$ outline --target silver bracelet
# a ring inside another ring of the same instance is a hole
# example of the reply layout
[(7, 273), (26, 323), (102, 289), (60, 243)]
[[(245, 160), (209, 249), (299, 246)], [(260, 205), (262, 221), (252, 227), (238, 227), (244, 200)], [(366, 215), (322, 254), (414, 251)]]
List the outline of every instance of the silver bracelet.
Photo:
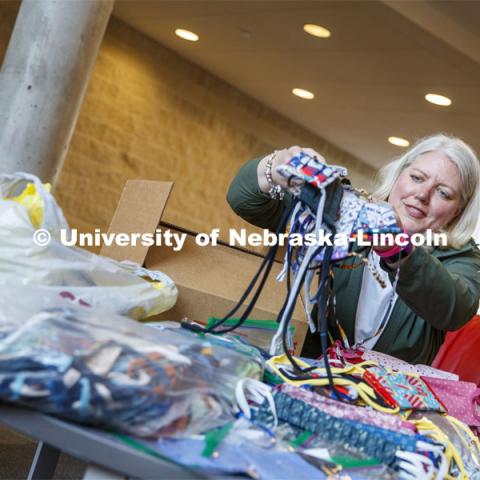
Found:
[(282, 200), (285, 194), (285, 192), (281, 186), (277, 184), (273, 181), (272, 173), (272, 169), (273, 159), (277, 156), (277, 151), (275, 151), (268, 156), (265, 165), (265, 176), (267, 180), (269, 187), (268, 193), (270, 197), (275, 200)]

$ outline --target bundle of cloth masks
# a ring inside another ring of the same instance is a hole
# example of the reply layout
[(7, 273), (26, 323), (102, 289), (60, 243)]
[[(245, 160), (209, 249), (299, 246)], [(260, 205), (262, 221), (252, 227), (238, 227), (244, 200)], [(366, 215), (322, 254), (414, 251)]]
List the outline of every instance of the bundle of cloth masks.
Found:
[[(383, 202), (375, 202), (365, 193), (350, 187), (345, 168), (326, 165), (302, 152), (277, 169), (293, 185), (303, 180), (303, 186), (294, 188), (292, 206), (284, 212), (277, 233), (289, 232), (289, 236), (323, 238), (341, 234), (346, 241), (329, 244), (288, 243), (283, 270), (278, 279), (286, 279), (287, 295), (277, 318), (278, 328), (267, 353), (266, 372), (270, 382), (278, 384), (262, 403), (256, 394), (250, 398), (259, 404), (258, 408), (243, 407), (242, 411), (249, 420), (276, 439), (281, 438), (297, 448), (301, 455), (312, 463), (317, 462), (325, 473), (332, 474), (325, 449), (343, 450), (363, 461), (375, 460), (389, 469), (364, 478), (432, 478), (479, 478), (474, 472), (480, 472), (480, 451), (478, 442), (469, 429), (458, 417), (447, 416), (448, 410), (442, 396), (432, 387), (436, 382), (457, 381), (450, 374), (423, 366), (404, 365), (408, 371), (397, 368), (396, 359), (379, 354), (379, 358), (362, 349), (350, 349), (338, 342), (328, 347), (327, 310), (334, 307), (332, 264), (353, 255), (359, 256), (355, 243), (360, 237), (370, 239), (375, 234), (398, 234), (402, 231), (390, 206)], [(277, 250), (276, 244), (269, 251), (235, 308), (207, 328), (192, 324), (184, 325), (188, 329), (219, 334), (233, 331), (247, 320), (260, 294), (271, 269)], [(306, 312), (311, 331), (319, 333), (322, 349), (321, 358), (314, 363), (292, 356), (288, 334), (293, 309), (302, 287), (306, 301)], [(398, 268), (393, 286), (394, 292), (399, 274)], [(245, 302), (247, 306), (242, 314), (238, 313)], [(318, 275), (318, 286), (312, 283)]]
[(277, 431), (282, 429), (282, 422), (294, 427), (296, 434), (304, 433), (302, 443), (307, 449), (318, 443), (346, 448), (349, 452), (375, 458), (399, 473), (400, 478), (480, 478), (480, 445), (469, 426), (479, 424), (471, 400), (478, 393), (475, 385), (459, 381), (456, 375), (426, 366), (408, 364), (387, 355), (358, 348), (345, 349), (338, 341), (327, 350), (335, 391), (330, 388), (324, 359), (307, 361), (297, 358), (296, 363), (305, 368), (310, 367), (309, 375), (304, 375), (293, 367), (285, 355), (271, 357), (266, 363), (266, 372), (272, 374), (277, 386), (273, 389), (274, 407), (271, 400), (262, 401), (254, 420)]
[[(430, 385), (431, 380), (452, 382), (447, 373), (432, 368), (409, 365), (407, 373), (392, 369), (393, 358), (383, 358), (386, 362), (361, 359), (364, 352), (351, 349), (347, 352), (335, 346), (328, 350), (337, 393), (342, 393), (340, 402), (329, 388), (324, 361), (295, 359), (303, 367), (313, 367), (308, 378), (295, 371), (285, 355), (270, 358), (266, 363), (264, 383), (251, 379), (239, 380), (235, 390), (238, 411), (235, 419), (201, 437), (173, 440), (164, 438), (145, 444), (151, 449), (186, 466), (196, 466), (207, 472), (243, 474), (253, 478), (271, 479), (304, 476), (310, 478), (393, 479), (480, 480), (480, 444), (466, 424), (447, 414), (443, 399)], [(349, 356), (353, 363), (344, 358), (343, 353)]]
[(22, 299), (10, 297), (7, 286), (0, 294), (0, 399), (13, 402), (67, 419), (146, 437), (197, 433), (222, 424), (231, 416), (235, 385), (242, 378), (262, 378), (263, 362), (258, 350), (226, 338), (198, 336), (182, 329), (167, 329), (159, 331), (126, 318), (98, 309), (71, 304), (68, 300), (53, 297), (47, 288), (28, 289)]
[[(286, 384), (273, 388), (274, 408), (265, 400), (255, 414), (255, 422), (267, 428), (272, 428), (276, 423), (276, 430), (282, 430), (285, 424), (289, 425), (291, 438), (301, 438), (301, 443), (307, 454), (317, 446), (330, 448), (341, 447), (353, 454), (373, 459), (397, 472), (398, 478), (414, 479), (421, 478), (479, 478), (471, 475), (477, 473), (479, 454), (478, 443), (464, 426), (451, 417), (445, 417), (433, 411), (423, 412), (416, 411), (407, 421), (398, 416), (358, 407), (329, 398), (312, 391)], [(450, 432), (448, 437), (442, 432)]]
[[(329, 166), (302, 152), (276, 170), (287, 179), (290, 184), (294, 184), (292, 205), (283, 214), (277, 233), (284, 232), (289, 224), (289, 238), (297, 237), (321, 239), (327, 236), (332, 240), (340, 237), (343, 241), (321, 242), (306, 242), (296, 247), (289, 240), (283, 270), (278, 279), (286, 279), (287, 293), (283, 306), (277, 317), (278, 329), (272, 340), (269, 351), (270, 355), (286, 354), (295, 369), (307, 374), (309, 369), (304, 370), (290, 354), (289, 326), (296, 301), (303, 287), (306, 301), (306, 313), (311, 332), (317, 332), (320, 337), (322, 353), (326, 352), (328, 347), (327, 328), (327, 307), (335, 305), (332, 296), (332, 264), (353, 255), (359, 256), (353, 248), (359, 237), (370, 238), (374, 235), (388, 234), (395, 235), (403, 232), (396, 222), (396, 217), (391, 207), (386, 202), (375, 202), (364, 192), (352, 188), (347, 178), (347, 171), (344, 167)], [(260, 294), (273, 264), (278, 246), (274, 244), (265, 257), (259, 269), (237, 304), (226, 316), (207, 328), (185, 323), (185, 329), (220, 334), (234, 330), (246, 321)], [(230, 321), (249, 297), (251, 301), (235, 323)], [(318, 272), (318, 286), (312, 284)], [(327, 376), (331, 377), (327, 359)], [(299, 181), (303, 182), (303, 186), (298, 186)], [(361, 257), (366, 264), (368, 259)], [(397, 269), (395, 284), (399, 273)]]

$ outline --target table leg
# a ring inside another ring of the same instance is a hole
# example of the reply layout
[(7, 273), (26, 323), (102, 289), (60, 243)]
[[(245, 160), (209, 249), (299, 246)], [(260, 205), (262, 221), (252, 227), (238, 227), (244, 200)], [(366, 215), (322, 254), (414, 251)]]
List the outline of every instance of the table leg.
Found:
[(52, 479), (59, 459), (60, 451), (56, 448), (44, 443), (43, 441), (39, 441), (36, 450), (30, 469), (28, 476), (28, 480)]

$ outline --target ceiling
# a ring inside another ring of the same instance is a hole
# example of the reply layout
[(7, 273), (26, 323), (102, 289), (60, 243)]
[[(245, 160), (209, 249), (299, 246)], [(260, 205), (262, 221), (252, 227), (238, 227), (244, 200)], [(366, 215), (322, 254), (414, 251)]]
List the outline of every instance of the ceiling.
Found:
[[(285, 1), (281, 0), (261, 1), (209, 1), (117, 0), (114, 13), (117, 17), (280, 113), (377, 168), (402, 152), (402, 148), (389, 145), (387, 138), (393, 135), (411, 140), (439, 131), (461, 136), (480, 153), (480, 1), (444, 0), (428, 1)], [(331, 30), (332, 36), (327, 39), (315, 38), (305, 33), (302, 28), (305, 23), (317, 23)], [(440, 93), (452, 98), (451, 107), (436, 106), (424, 101), (427, 92)], [(174, 35), (175, 28), (184, 28), (199, 34), (199, 42), (188, 42)], [(290, 94), (293, 87), (300, 87), (316, 93), (314, 100), (303, 100)]]

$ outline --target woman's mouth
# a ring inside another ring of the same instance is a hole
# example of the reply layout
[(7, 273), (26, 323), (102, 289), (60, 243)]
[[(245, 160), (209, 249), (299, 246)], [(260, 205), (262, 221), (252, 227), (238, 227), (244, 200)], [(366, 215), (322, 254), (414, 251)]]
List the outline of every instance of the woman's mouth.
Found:
[(420, 219), (425, 217), (426, 215), (422, 210), (416, 207), (408, 205), (405, 205), (406, 210), (408, 214), (412, 217), (416, 219)]

